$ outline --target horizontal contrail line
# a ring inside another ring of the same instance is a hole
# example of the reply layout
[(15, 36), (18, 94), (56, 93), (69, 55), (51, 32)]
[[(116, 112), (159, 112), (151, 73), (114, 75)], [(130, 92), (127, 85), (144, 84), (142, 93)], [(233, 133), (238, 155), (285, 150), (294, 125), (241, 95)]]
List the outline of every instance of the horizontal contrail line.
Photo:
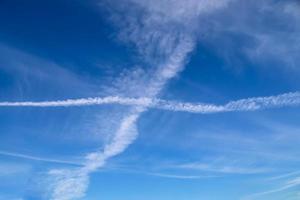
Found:
[(300, 92), (295, 92), (293, 93), (286, 93), (274, 96), (262, 97), (258, 97), (236, 100), (238, 101), (231, 101), (226, 104), (220, 105), (201, 103), (193, 103), (172, 101), (159, 99), (143, 98), (131, 98), (114, 96), (89, 98), (73, 99), (62, 100), (56, 101), (45, 101), (35, 102), (31, 101), (19, 102), (0, 102), (0, 107), (59, 107), (82, 106), (102, 105), (109, 104), (114, 104), (130, 106), (143, 106), (151, 108), (161, 109), (165, 110), (198, 113), (215, 113), (219, 112), (242, 111), (251, 111), (255, 110), (275, 107), (290, 106), (300, 106)]

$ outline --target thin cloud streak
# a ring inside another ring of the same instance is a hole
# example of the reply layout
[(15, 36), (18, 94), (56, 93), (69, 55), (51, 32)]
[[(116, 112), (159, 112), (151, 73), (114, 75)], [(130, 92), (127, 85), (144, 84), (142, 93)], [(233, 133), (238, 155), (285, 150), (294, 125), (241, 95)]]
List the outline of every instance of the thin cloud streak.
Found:
[(211, 172), (215, 173), (230, 174), (253, 174), (264, 173), (270, 171), (270, 169), (264, 168), (250, 167), (252, 166), (247, 167), (243, 167), (232, 165), (218, 165), (202, 163), (189, 163), (187, 164), (183, 164), (178, 166), (174, 166), (175, 168), (184, 169), (189, 169), (194, 170)]
[(243, 198), (244, 200), (248, 200), (255, 199), (255, 198), (263, 196), (268, 195), (275, 193), (281, 192), (298, 186), (300, 185), (300, 177), (295, 177), (297, 178), (294, 178), (286, 182), (285, 183), (284, 185), (278, 188), (262, 192), (249, 195)]
[(18, 158), (31, 160), (38, 161), (53, 163), (61, 164), (65, 164), (77, 166), (83, 166), (83, 164), (82, 163), (69, 161), (63, 160), (54, 159), (38, 157), (24, 154), (10, 152), (4, 151), (0, 151), (0, 155), (4, 156), (8, 156)]
[(202, 175), (204, 176), (190, 175), (184, 175), (170, 174), (160, 173), (144, 172), (140, 172), (146, 175), (160, 177), (164, 178), (179, 179), (192, 180), (199, 179), (216, 178), (221, 177), (219, 176), (208, 176)]
[(105, 105), (114, 104), (128, 106), (138, 106), (148, 108), (152, 108), (173, 111), (177, 112), (178, 111), (184, 112), (199, 113), (205, 114), (206, 113), (231, 112), (234, 111), (253, 111), (261, 109), (265, 109), (270, 108), (288, 106), (300, 106), (300, 92), (295, 92), (293, 93), (286, 93), (274, 96), (262, 97), (257, 97), (242, 99), (235, 101), (231, 101), (226, 104), (222, 105), (209, 104), (203, 103), (194, 103), (171, 101), (153, 98), (146, 97), (142, 98), (130, 98), (114, 96), (90, 98), (74, 99), (63, 100), (57, 101), (49, 101), (33, 102), (29, 101), (23, 102), (0, 102), (0, 107), (59, 107), (82, 106)]
[(267, 181), (271, 181), (283, 179), (288, 178), (292, 176), (300, 174), (300, 171), (296, 171), (292, 172), (276, 176), (272, 177), (267, 179)]

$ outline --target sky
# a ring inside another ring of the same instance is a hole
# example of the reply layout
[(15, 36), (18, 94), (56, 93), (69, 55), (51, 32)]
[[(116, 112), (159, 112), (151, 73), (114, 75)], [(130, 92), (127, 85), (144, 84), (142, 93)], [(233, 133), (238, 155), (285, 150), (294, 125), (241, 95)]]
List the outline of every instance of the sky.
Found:
[(0, 200), (287, 200), (300, 200), (300, 194), (300, 63), (299, 59), (300, 45), (300, 2), (296, 0), (184, 0), (31, 0), (0, 0)]

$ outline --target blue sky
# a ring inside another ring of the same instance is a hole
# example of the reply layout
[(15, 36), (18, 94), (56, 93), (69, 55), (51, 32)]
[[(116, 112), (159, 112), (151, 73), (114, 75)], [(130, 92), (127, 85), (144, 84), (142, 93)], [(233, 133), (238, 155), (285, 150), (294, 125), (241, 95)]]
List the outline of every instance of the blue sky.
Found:
[(113, 0), (26, 0), (2, 0), (0, 7), (0, 200), (142, 200), (295, 200), (300, 199), (300, 136), (300, 71), (299, 66), (300, 36), (300, 3), (295, 0), (244, 1), (240, 0), (125, 0), (121, 1)]

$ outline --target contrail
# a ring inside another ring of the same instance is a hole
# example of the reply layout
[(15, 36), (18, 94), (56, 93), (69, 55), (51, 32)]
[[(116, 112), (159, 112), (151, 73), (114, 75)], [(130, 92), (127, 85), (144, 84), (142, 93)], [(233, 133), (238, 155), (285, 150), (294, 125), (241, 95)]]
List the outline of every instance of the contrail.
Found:
[(199, 113), (205, 114), (206, 113), (228, 112), (237, 111), (252, 111), (256, 110), (276, 107), (291, 106), (300, 106), (300, 92), (294, 92), (292, 93), (286, 93), (274, 96), (260, 97), (256, 97), (237, 100), (228, 102), (227, 104), (219, 105), (203, 103), (194, 103), (173, 101), (153, 98), (131, 98), (114, 96), (89, 98), (73, 99), (62, 100), (56, 101), (43, 101), (35, 102), (31, 101), (19, 102), (0, 102), (0, 107), (59, 107), (82, 106), (87, 106), (113, 104), (128, 106), (141, 106), (151, 108), (173, 111), (177, 112), (178, 111), (184, 112)]
[(145, 105), (150, 102), (151, 102), (151, 99), (147, 98), (130, 98), (114, 96), (107, 96), (109, 97), (105, 97), (101, 98), (102, 97), (88, 98), (72, 99), (53, 101), (43, 101), (35, 102), (31, 101), (19, 102), (0, 102), (0, 106), (3, 107), (59, 107), (80, 106), (98, 105), (109, 104), (131, 105), (137, 106), (135, 105)]

